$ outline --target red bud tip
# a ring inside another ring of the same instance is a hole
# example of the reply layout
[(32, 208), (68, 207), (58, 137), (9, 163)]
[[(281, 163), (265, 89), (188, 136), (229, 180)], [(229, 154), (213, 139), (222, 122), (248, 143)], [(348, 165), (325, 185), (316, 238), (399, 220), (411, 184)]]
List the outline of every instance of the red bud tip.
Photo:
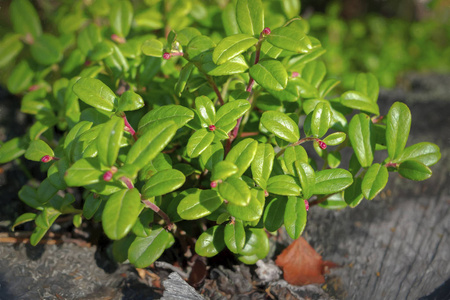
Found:
[(166, 53), (163, 54), (163, 59), (167, 60), (171, 58), (171, 54), (166, 52)]
[(319, 141), (318, 143), (320, 148), (323, 150), (325, 150), (327, 147), (326, 143), (322, 141)]
[(116, 34), (112, 34), (111, 37), (112, 40), (116, 42), (121, 44), (125, 43), (125, 39), (124, 38), (119, 36)]
[(50, 155), (46, 155), (41, 158), (41, 162), (46, 163), (52, 160), (53, 160), (53, 156), (52, 158)]
[(108, 171), (104, 173), (103, 176), (103, 180), (106, 181), (110, 181), (112, 179), (113, 175), (114, 174), (110, 171)]
[(269, 194), (267, 190), (265, 190), (264, 193), (265, 197), (268, 197), (269, 195)]
[(211, 188), (216, 188), (217, 186), (217, 181), (212, 181), (210, 184)]
[(91, 61), (90, 60), (86, 60), (84, 64), (86, 66), (87, 66), (91, 65)]
[(292, 78), (295, 78), (299, 76), (299, 73), (297, 72), (293, 72), (292, 74)]
[(209, 127), (208, 127), (210, 131), (212, 131), (216, 130), (216, 129), (215, 125), (209, 125)]
[(267, 28), (264, 28), (262, 33), (264, 34), (262, 35), (268, 35), (272, 32), (271, 31), (269, 27), (265, 27)]
[(39, 89), (39, 85), (33, 85), (29, 87), (28, 90), (28, 91), (32, 92), (30, 91), (34, 91), (38, 89)]
[(304, 200), (306, 211), (310, 210), (309, 209), (309, 204), (308, 200)]

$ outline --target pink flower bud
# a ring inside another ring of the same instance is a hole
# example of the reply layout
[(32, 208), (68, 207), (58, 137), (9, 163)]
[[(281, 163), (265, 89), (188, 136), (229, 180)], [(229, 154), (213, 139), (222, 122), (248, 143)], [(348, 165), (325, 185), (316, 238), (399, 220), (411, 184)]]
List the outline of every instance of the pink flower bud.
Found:
[(104, 173), (103, 176), (103, 180), (106, 181), (110, 181), (112, 179), (113, 175), (114, 174), (110, 171), (108, 171)]
[(112, 34), (111, 37), (112, 40), (116, 42), (121, 44), (125, 43), (125, 39), (124, 38), (119, 36), (116, 34)]
[(327, 147), (326, 143), (322, 141), (319, 141), (318, 143), (320, 148), (323, 150), (325, 150)]
[(208, 127), (210, 131), (212, 131), (216, 130), (216, 126), (214, 125), (209, 125), (209, 127)]
[(32, 85), (28, 88), (28, 91), (32, 92), (30, 91), (34, 91), (38, 89), (39, 89), (39, 85)]
[(41, 162), (46, 163), (52, 160), (53, 160), (53, 156), (52, 158), (50, 155), (46, 155), (41, 158)]
[(265, 190), (264, 193), (265, 197), (268, 197), (269, 195), (269, 194), (267, 190)]
[(271, 32), (270, 28), (269, 27), (265, 27), (267, 28), (264, 28), (262, 32), (264, 36), (265, 35), (266, 36), (270, 34)]
[(292, 78), (295, 78), (299, 76), (299, 73), (297, 72), (293, 72), (292, 74)]
[(166, 52), (166, 53), (163, 54), (163, 59), (167, 60), (171, 58), (171, 54)]
[(210, 184), (211, 188), (216, 188), (217, 186), (217, 181), (212, 181)]
[(309, 209), (309, 204), (308, 200), (305, 199), (304, 201), (306, 210), (307, 212)]

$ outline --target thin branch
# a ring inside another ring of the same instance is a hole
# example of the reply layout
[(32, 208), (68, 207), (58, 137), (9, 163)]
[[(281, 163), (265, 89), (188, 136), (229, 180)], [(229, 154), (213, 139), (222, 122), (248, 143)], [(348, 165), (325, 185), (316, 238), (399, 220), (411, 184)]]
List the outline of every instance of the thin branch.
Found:
[(148, 200), (144, 200), (143, 198), (142, 202), (145, 206), (151, 209), (161, 217), (165, 222), (167, 224), (166, 227), (167, 230), (171, 230), (173, 226), (173, 224), (167, 214), (162, 211), (157, 205)]

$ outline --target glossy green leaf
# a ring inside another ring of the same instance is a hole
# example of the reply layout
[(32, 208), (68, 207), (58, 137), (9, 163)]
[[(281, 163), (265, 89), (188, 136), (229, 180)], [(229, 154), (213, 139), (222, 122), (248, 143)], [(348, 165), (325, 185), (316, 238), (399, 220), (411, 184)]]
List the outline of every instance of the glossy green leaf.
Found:
[(164, 47), (162, 42), (156, 39), (151, 39), (144, 42), (141, 47), (142, 53), (148, 56), (157, 57), (162, 57), (163, 53), (163, 49)]
[(224, 235), (224, 225), (218, 225), (210, 228), (201, 234), (198, 238), (195, 244), (195, 252), (199, 255), (206, 257), (211, 257), (216, 255), (225, 248)]
[(247, 206), (243, 206), (237, 205), (231, 202), (226, 205), (228, 212), (234, 217), (240, 220), (250, 222), (254, 221), (258, 221), (261, 217), (263, 212), (263, 204), (258, 199), (261, 195), (264, 200), (264, 191), (253, 189), (251, 191), (251, 197), (250, 201)]
[(300, 13), (301, 4), (299, 0), (282, 0), (281, 3), (283, 10), (283, 11), (289, 20), (290, 19), (296, 17), (298, 17)]
[(36, 227), (30, 237), (30, 243), (32, 246), (36, 246), (48, 231), (48, 228), (46, 228)]
[(360, 163), (362, 167), (368, 167), (372, 164), (374, 157), (375, 142), (374, 139), (375, 137), (372, 128), (373, 124), (369, 116), (365, 114), (361, 113), (354, 116), (350, 122), (348, 132), (350, 141), (357, 158)]
[(276, 111), (267, 111), (262, 114), (260, 121), (263, 126), (269, 131), (279, 138), (283, 140), (288, 142), (293, 143), (299, 140), (300, 136), (298, 124), (297, 124), (290, 118), (286, 114)]
[(168, 122), (161, 123), (153, 127), (147, 131), (137, 140), (128, 153), (127, 158), (124, 164), (138, 164), (142, 168), (155, 158), (158, 153), (162, 151), (171, 140), (175, 134), (177, 130), (177, 125), (172, 121), (166, 121)]
[(100, 206), (102, 202), (102, 200), (99, 196), (94, 194), (95, 193), (90, 193), (86, 199), (85, 200), (83, 207), (83, 216), (88, 220), (92, 218)]
[(82, 186), (91, 184), (96, 183), (100, 181), (104, 172), (100, 168), (100, 164), (97, 158), (84, 158), (75, 162), (67, 171), (65, 176), (65, 180), (68, 186)]
[[(245, 59), (241, 54), (231, 59), (220, 65), (215, 64), (212, 59), (212, 51), (208, 51), (201, 55), (200, 69), (202, 72), (212, 76), (223, 76), (228, 75), (239, 74), (245, 72), (249, 67)], [(192, 91), (192, 88), (189, 89)]]
[(259, 0), (238, 0), (236, 3), (236, 20), (241, 32), (247, 34), (254, 36), (258, 36), (264, 28), (264, 15), (262, 2)]
[(94, 61), (100, 61), (113, 54), (114, 50), (108, 42), (103, 41), (98, 43), (97, 43), (89, 53), (89, 58)]
[(295, 180), (295, 178), (289, 175), (277, 175), (269, 178), (267, 186), (267, 192), (279, 195), (292, 196), (299, 196), (302, 190)]
[(378, 99), (379, 89), (378, 79), (372, 74), (370, 73), (359, 73), (355, 80), (355, 90), (360, 93), (369, 97), (369, 98), (372, 102), (376, 103)]
[(128, 252), (131, 245), (134, 240), (135, 240), (136, 236), (132, 235), (128, 235), (122, 239), (114, 241), (112, 247), (112, 255), (115, 261), (121, 263), (125, 262), (128, 258)]
[(213, 102), (207, 97), (205, 96), (200, 96), (195, 99), (195, 103), (196, 109), (200, 116), (206, 123), (207, 125), (211, 125), (215, 123), (216, 115), (216, 113)]
[(37, 189), (30, 187), (32, 186), (25, 185), (19, 190), (18, 195), (19, 199), (27, 205), (35, 209), (39, 210), (43, 210), (43, 206), (41, 202), (39, 200), (37, 194)]
[(298, 53), (305, 53), (309, 52), (313, 49), (311, 41), (305, 33), (300, 30), (289, 27), (280, 27), (272, 30), (270, 34), (265, 38), (269, 43), (279, 48)]
[(122, 37), (126, 37), (129, 33), (133, 17), (133, 6), (128, 0), (123, 0), (118, 2), (113, 5), (109, 16), (111, 27), (114, 33)]
[(427, 166), (432, 166), (440, 160), (441, 156), (439, 147), (435, 144), (427, 142), (420, 142), (422, 143), (415, 144), (404, 149), (397, 159), (393, 160), (393, 162), (402, 162), (408, 160), (414, 160), (424, 164)]
[(327, 79), (320, 85), (319, 90), (319, 97), (324, 98), (341, 82), (336, 79)]
[(295, 79), (289, 79), (285, 89), (278, 91), (268, 89), (268, 92), (275, 97), (281, 101), (286, 102), (296, 102), (299, 100), (300, 94), (300, 90), (298, 82), (298, 78), (293, 78)]
[(147, 198), (166, 194), (176, 190), (181, 187), (184, 183), (186, 179), (183, 173), (175, 169), (169, 169), (167, 170), (163, 170), (157, 173), (150, 178), (143, 187), (141, 191), (142, 195)]
[(214, 138), (214, 133), (204, 128), (199, 130), (198, 130), (190, 137), (186, 147), (188, 157), (194, 158), (202, 154), (203, 150), (204, 152), (208, 146), (213, 142)]
[(258, 228), (247, 228), (246, 231), (246, 242), (243, 249), (238, 253), (244, 256), (251, 256), (255, 255), (257, 258), (262, 259), (266, 257), (269, 251), (269, 242), (268, 237), (264, 229)]
[(373, 114), (378, 115), (380, 114), (378, 105), (374, 102), (367, 96), (357, 91), (348, 91), (341, 95), (341, 102), (344, 106), (362, 111)]
[(117, 159), (124, 130), (124, 119), (117, 117), (113, 117), (110, 121), (106, 122), (102, 127), (101, 134), (99, 134), (97, 139), (98, 157), (101, 164), (107, 166), (113, 166)]
[(326, 200), (320, 203), (319, 204), (320, 207), (328, 209), (338, 210), (343, 209), (347, 207), (347, 203), (344, 200), (342, 196), (342, 193), (338, 193), (331, 195), (332, 196), (326, 198)]
[(319, 102), (312, 113), (311, 118), (311, 130), (313, 137), (320, 138), (325, 135), (329, 128), (331, 124), (331, 120), (332, 118), (330, 105), (323, 102)]
[(26, 60), (22, 60), (16, 65), (12, 71), (7, 79), (7, 87), (9, 91), (13, 94), (19, 93), (27, 89), (31, 84), (32, 80), (34, 76), (34, 72), (29, 64)]
[(65, 173), (69, 167), (69, 162), (67, 158), (63, 156), (63, 158), (54, 162), (48, 170), (47, 175), (47, 177), (53, 186), (60, 190), (65, 190), (67, 186), (67, 185), (64, 179)]
[(213, 143), (207, 147), (202, 153), (199, 158), (200, 166), (201, 164), (202, 169), (206, 169), (210, 171), (212, 171), (214, 166), (219, 162), (223, 160), (224, 156), (224, 149), (221, 143)]
[(13, 27), (16, 32), (24, 35), (31, 34), (31, 36), (35, 38), (41, 35), (42, 29), (38, 13), (32, 4), (27, 0), (16, 0), (12, 1), (9, 7), (9, 14), (10, 14)]
[(126, 189), (113, 194), (107, 201), (102, 216), (102, 223), (105, 234), (111, 239), (118, 240), (126, 236), (136, 221), (143, 207), (141, 203), (139, 191), (135, 188), (131, 189)]
[(237, 253), (241, 251), (245, 244), (245, 230), (243, 224), (243, 222), (239, 220), (236, 220), (232, 223), (230, 223), (225, 226), (224, 233), (224, 240), (225, 244), (230, 251), (234, 253)]
[[(27, 222), (34, 221), (36, 218), (37, 214), (33, 213), (25, 213), (16, 218), (18, 219), (16, 219), (14, 222), (14, 223), (11, 227), (11, 231), (14, 231), (15, 227), (17, 227), (17, 226)], [(244, 234), (244, 240), (242, 244), (242, 247), (245, 241), (245, 232)]]
[(139, 268), (144, 268), (149, 266), (157, 260), (162, 254), (166, 248), (166, 246), (170, 239), (170, 234), (163, 228), (159, 228), (152, 231), (149, 236), (145, 237), (137, 237), (131, 244), (128, 251), (128, 258), (130, 262), (135, 266)]
[(430, 168), (424, 164), (420, 162), (413, 160), (406, 160), (399, 165), (398, 170), (399, 174), (404, 177), (411, 180), (418, 181), (422, 181), (427, 179), (432, 176), (432, 172)]
[(242, 176), (251, 164), (255, 156), (258, 146), (258, 142), (250, 138), (246, 138), (238, 143), (239, 144), (234, 145), (227, 155), (225, 160), (234, 163), (238, 167), (238, 171), (235, 176), (238, 177)]
[(141, 108), (145, 105), (143, 100), (141, 96), (133, 91), (132, 90), (128, 90), (121, 95), (118, 101), (118, 105), (117, 110), (120, 111), (132, 111), (137, 110)]
[(286, 207), (284, 217), (284, 223), (286, 231), (291, 238), (296, 239), (300, 237), (304, 230), (306, 225), (307, 219), (307, 213), (305, 204), (304, 200), (298, 197), (288, 197), (288, 202), (287, 200)]
[(250, 203), (251, 197), (251, 193), (249, 188), (246, 183), (242, 180), (234, 177), (231, 177), (218, 184), (218, 189), (220, 196), (229, 202), (234, 204), (238, 206), (246, 206)]
[(220, 128), (221, 127), (227, 125), (236, 121), (248, 111), (251, 107), (250, 103), (246, 100), (236, 100), (227, 103), (220, 107), (218, 111), (217, 110), (215, 125)]
[(99, 109), (108, 111), (112, 111), (117, 101), (116, 95), (112, 91), (111, 89), (98, 79), (90, 78), (80, 78), (73, 87), (73, 90), (78, 97), (87, 104)]
[(238, 34), (229, 36), (221, 40), (217, 45), (213, 52), (212, 58), (215, 64), (220, 65), (233, 58), (245, 51), (256, 44), (259, 41), (251, 35), (247, 34)]
[(287, 87), (288, 80), (288, 76), (286, 70), (283, 65), (279, 61), (275, 60), (267, 60), (261, 61), (259, 63), (252, 66), (249, 71), (253, 79), (260, 85), (265, 88), (272, 90), (278, 91), (282, 90)]
[(305, 149), (300, 145), (295, 145), (297, 146), (293, 146), (287, 147), (284, 153), (283, 158), (287, 171), (289, 174), (294, 176), (296, 175), (295, 171), (295, 167), (294, 165), (295, 161), (299, 161), (304, 163), (308, 163), (308, 155)]
[(175, 93), (180, 97), (185, 88), (190, 76), (192, 72), (195, 68), (195, 65), (191, 63), (187, 63), (181, 70), (180, 75), (178, 79), (178, 81), (175, 87)]
[(369, 167), (362, 181), (361, 188), (363, 194), (366, 199), (371, 200), (381, 192), (387, 184), (389, 175), (387, 168), (383, 165), (376, 163)]
[(16, 56), (20, 53), (23, 47), (23, 43), (20, 40), (20, 35), (16, 34), (12, 34), (14, 35), (5, 35), (1, 41), (0, 42), (0, 68), (2, 68), (12, 61), (13, 61)]
[(271, 200), (264, 210), (263, 219), (265, 228), (270, 232), (273, 232), (279, 229), (283, 225), (284, 221), (284, 217), (286, 205), (287, 200), (283, 197), (279, 197), (281, 198), (276, 198)]
[(151, 128), (167, 121), (172, 121), (176, 124), (178, 128), (182, 127), (192, 119), (194, 118), (194, 112), (186, 107), (179, 105), (166, 105), (152, 110), (143, 116), (140, 121), (138, 127), (138, 131), (139, 135), (143, 134)]
[(35, 61), (42, 65), (50, 65), (59, 62), (63, 57), (63, 49), (58, 39), (52, 35), (48, 34), (43, 34), (36, 38), (35, 42), (30, 46), (30, 50), (31, 54)]
[(235, 174), (240, 170), (238, 168), (233, 162), (229, 161), (220, 161), (214, 165), (213, 166), (211, 180), (215, 181), (218, 180), (224, 180), (231, 176)]
[[(186, 48), (186, 52), (190, 58), (196, 60), (201, 58), (201, 54), (210, 50), (216, 46), (214, 42), (209, 37), (204, 35), (200, 35), (193, 38), (189, 43)], [(211, 59), (212, 61), (212, 56)]]
[(253, 179), (261, 188), (266, 189), (267, 187), (267, 182), (269, 178), (272, 171), (275, 154), (272, 145), (263, 143), (258, 144), (256, 153), (253, 160), (251, 164), (251, 168)]
[(323, 195), (336, 193), (343, 190), (352, 184), (353, 180), (352, 174), (346, 170), (337, 168), (338, 169), (328, 169), (316, 172), (314, 189), (313, 190), (313, 194), (323, 194)]
[(100, 27), (95, 25), (96, 24), (91, 23), (82, 30), (80, 31), (77, 39), (77, 43), (78, 47), (85, 56), (89, 56), (88, 55), (92, 49), (96, 46), (96, 44), (102, 41), (102, 36), (100, 31)]
[(215, 190), (200, 190), (198, 189), (195, 193), (189, 194), (181, 200), (177, 208), (177, 212), (182, 219), (189, 220), (194, 220), (199, 219), (206, 216), (210, 214), (220, 207), (223, 201)]
[(309, 199), (313, 194), (315, 182), (315, 173), (313, 168), (307, 163), (305, 163), (299, 160), (296, 160), (294, 166), (295, 164), (296, 173), (299, 179), (302, 190), (302, 195), (303, 199)]
[(346, 137), (346, 134), (343, 132), (336, 132), (334, 133), (333, 133), (324, 138), (323, 141), (328, 146), (335, 146), (340, 144), (345, 141)]
[(224, 28), (227, 36), (228, 36), (239, 33), (240, 31), (236, 18), (236, 3), (232, 1), (230, 1), (222, 11), (221, 17), (223, 25)]
[(391, 107), (388, 113), (386, 121), (386, 143), (388, 152), (390, 159), (395, 159), (401, 155), (405, 147), (409, 135), (411, 124), (411, 114), (409, 108), (403, 103), (399, 102), (395, 102)]
[(357, 206), (364, 198), (361, 187), (362, 182), (362, 178), (360, 177), (355, 177), (353, 182), (344, 192), (344, 199), (345, 201), (348, 205), (349, 206), (353, 208)]
[(28, 147), (27, 143), (24, 140), (24, 138), (16, 137), (4, 143), (0, 148), (0, 164), (8, 162), (13, 160), (19, 157), (25, 153)]
[(326, 74), (326, 69), (325, 64), (321, 61), (316, 61), (318, 60), (307, 63), (303, 69), (301, 75), (302, 73), (301, 77), (317, 89), (318, 89), (320, 85)]

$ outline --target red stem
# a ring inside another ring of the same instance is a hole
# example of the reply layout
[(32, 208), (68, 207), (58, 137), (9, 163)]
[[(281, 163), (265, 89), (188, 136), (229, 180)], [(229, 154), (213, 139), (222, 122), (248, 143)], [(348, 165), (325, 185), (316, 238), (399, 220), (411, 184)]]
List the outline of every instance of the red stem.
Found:
[(129, 123), (127, 119), (125, 114), (123, 114), (122, 118), (123, 118), (125, 125), (125, 131), (131, 132), (130, 133), (133, 137), (136, 142), (137, 138), (136, 133), (135, 131)]
[(145, 206), (151, 209), (156, 213), (164, 220), (167, 225), (166, 229), (169, 230), (171, 230), (173, 226), (173, 224), (167, 214), (162, 211), (157, 205), (148, 200), (142, 200)]

